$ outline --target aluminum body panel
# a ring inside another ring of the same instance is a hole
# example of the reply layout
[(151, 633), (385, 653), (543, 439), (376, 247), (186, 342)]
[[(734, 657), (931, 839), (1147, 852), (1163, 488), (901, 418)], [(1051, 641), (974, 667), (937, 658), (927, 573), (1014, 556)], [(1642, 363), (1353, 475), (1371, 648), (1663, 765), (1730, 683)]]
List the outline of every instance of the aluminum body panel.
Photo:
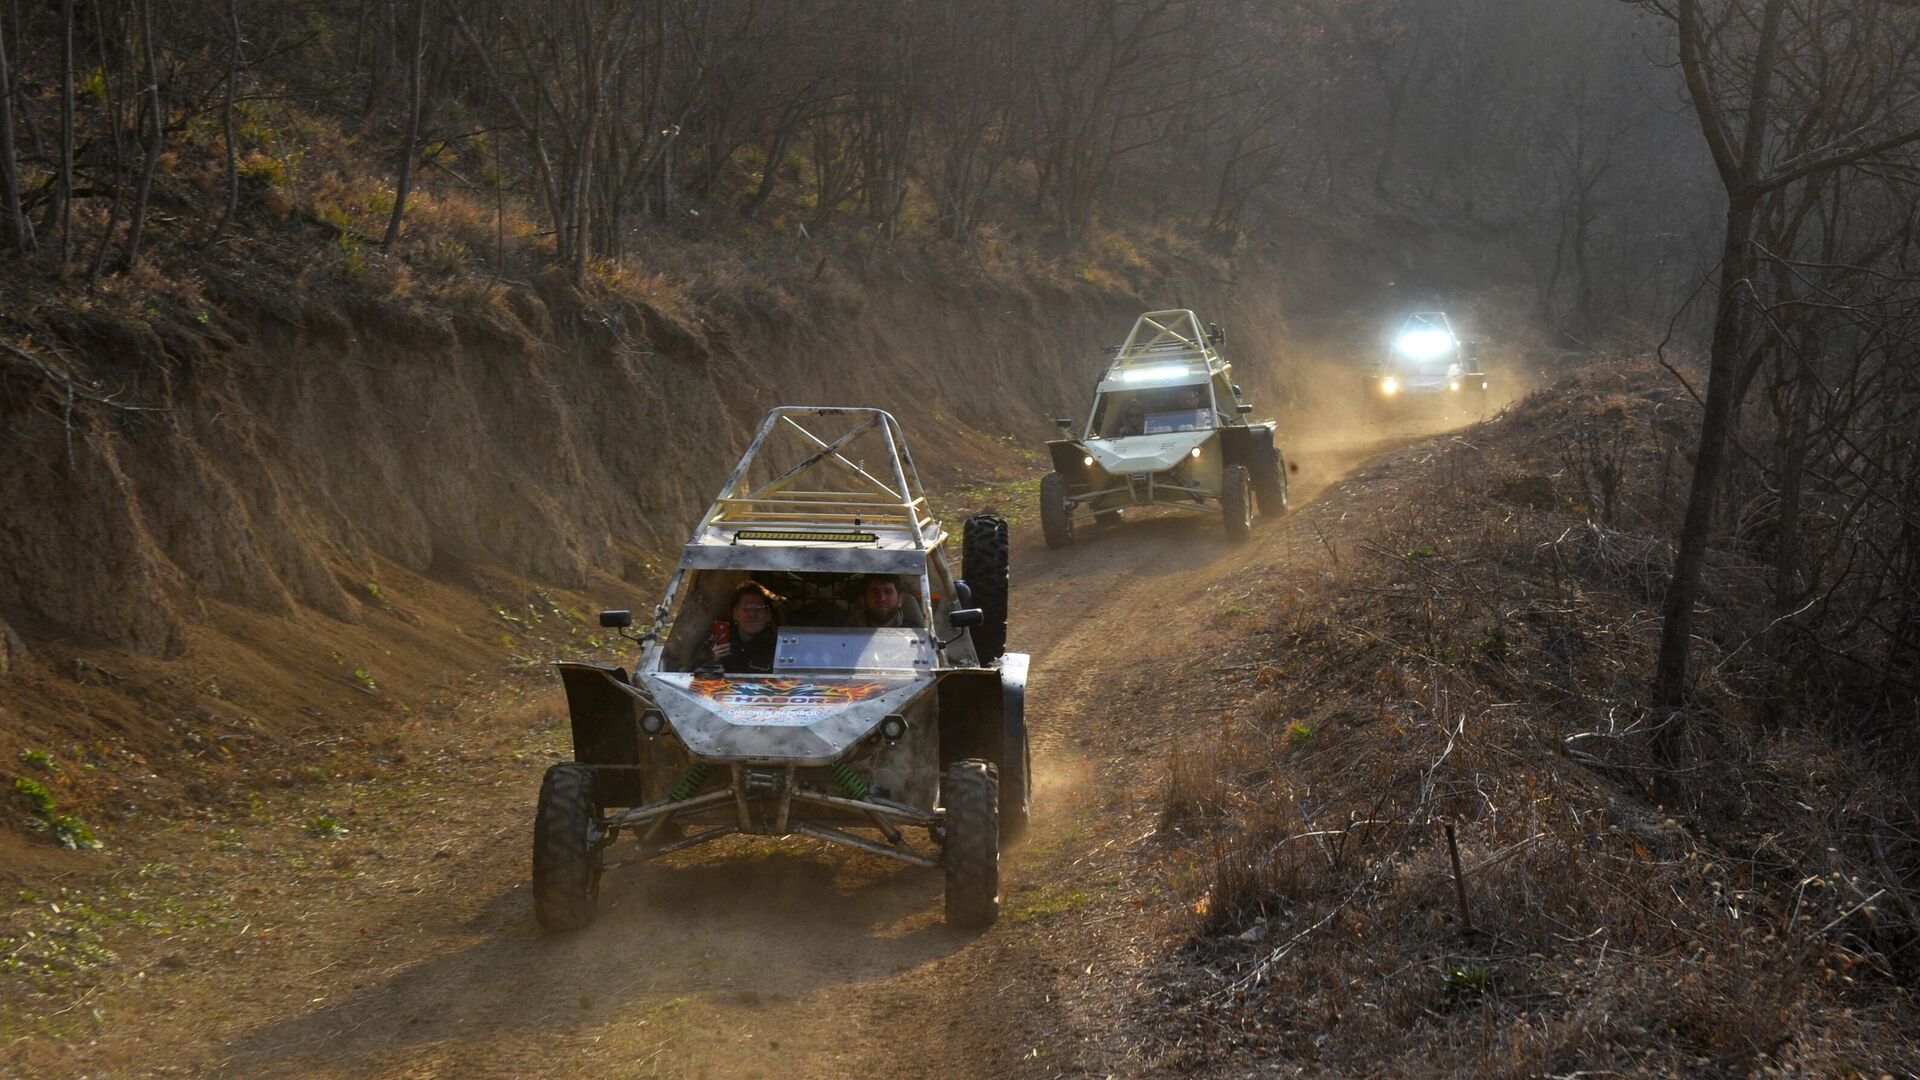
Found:
[(838, 760), (874, 731), (886, 714), (905, 712), (915, 699), (933, 688), (936, 676), (706, 676), (684, 673), (644, 673), (639, 678), (693, 758), (713, 762), (824, 765)]

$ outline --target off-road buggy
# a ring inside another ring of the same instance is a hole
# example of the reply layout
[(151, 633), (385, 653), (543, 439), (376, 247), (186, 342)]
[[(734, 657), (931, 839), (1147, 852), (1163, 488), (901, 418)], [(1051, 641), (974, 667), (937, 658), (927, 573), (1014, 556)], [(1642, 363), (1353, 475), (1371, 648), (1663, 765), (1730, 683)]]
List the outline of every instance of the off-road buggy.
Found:
[[(985, 926), (998, 916), (1000, 847), (1020, 835), (1029, 816), (1030, 756), (1024, 714), (1027, 656), (1005, 652), (1008, 580), (1006, 523), (992, 515), (965, 522), (961, 579), (950, 572), (944, 527), (933, 516), (896, 420), (876, 409), (782, 407), (771, 412), (689, 541), (646, 633), (634, 633), (630, 611), (606, 611), (600, 620), (641, 645), (636, 671), (578, 662), (558, 662), (570, 710), (574, 761), (549, 767), (541, 789), (532, 845), (536, 918), (548, 930), (578, 929), (592, 921), (607, 851), (622, 833), (634, 834), (643, 861), (739, 834), (805, 836), (945, 872), (945, 918), (956, 926)], [(735, 590), (752, 580), (776, 595), (771, 671), (741, 674), (702, 661)], [(898, 626), (868, 628), (852, 606), (870, 574), (895, 580), (905, 597)], [(933, 847), (909, 845), (906, 831), (926, 830)]]
[(1410, 314), (1367, 375), (1368, 396), (1380, 407), (1463, 406), (1478, 409), (1484, 405), (1489, 382), (1479, 360), (1477, 343), (1460, 339), (1445, 312), (1429, 311)]
[(1114, 357), (1096, 387), (1093, 404), (1079, 438), (1072, 437), (1073, 420), (1064, 417), (1056, 421), (1064, 437), (1048, 443), (1053, 469), (1040, 483), (1040, 511), (1044, 537), (1050, 548), (1067, 546), (1081, 524), (1117, 522), (1127, 507), (1158, 507), (1185, 513), (1221, 516), (1229, 540), (1247, 539), (1256, 507), (1264, 517), (1284, 513), (1288, 499), (1288, 476), (1271, 421), (1247, 422), (1251, 410), (1218, 349), (1225, 335), (1217, 326), (1204, 330), (1192, 310), (1153, 311), (1141, 316), (1122, 344), (1108, 350)]

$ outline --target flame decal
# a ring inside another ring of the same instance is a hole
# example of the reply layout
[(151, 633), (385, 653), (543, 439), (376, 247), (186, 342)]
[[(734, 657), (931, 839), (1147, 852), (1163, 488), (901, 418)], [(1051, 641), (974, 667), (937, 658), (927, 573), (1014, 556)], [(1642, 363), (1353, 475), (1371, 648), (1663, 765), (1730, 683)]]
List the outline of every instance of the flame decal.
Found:
[(727, 706), (763, 708), (843, 706), (875, 698), (887, 689), (886, 684), (877, 682), (851, 683), (820, 683), (790, 678), (730, 680), (722, 678), (696, 678), (691, 681), (690, 688), (693, 693)]

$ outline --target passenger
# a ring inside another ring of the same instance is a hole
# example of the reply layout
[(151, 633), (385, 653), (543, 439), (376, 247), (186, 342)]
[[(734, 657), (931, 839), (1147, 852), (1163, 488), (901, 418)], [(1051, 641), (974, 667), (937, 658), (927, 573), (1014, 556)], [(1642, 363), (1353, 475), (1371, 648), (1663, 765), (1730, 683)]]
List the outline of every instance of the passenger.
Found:
[(1137, 396), (1128, 401), (1122, 410), (1121, 421), (1115, 437), (1122, 438), (1137, 436), (1145, 434), (1146, 407), (1143, 400)]
[(863, 628), (904, 627), (919, 626), (919, 621), (907, 607), (907, 596), (900, 587), (899, 579), (891, 575), (874, 574), (866, 577), (850, 625)]
[(697, 654), (695, 669), (719, 665), (727, 673), (768, 673), (774, 669), (779, 620), (775, 595), (757, 582), (749, 581), (737, 587), (731, 598), (725, 641), (716, 633), (710, 636)]

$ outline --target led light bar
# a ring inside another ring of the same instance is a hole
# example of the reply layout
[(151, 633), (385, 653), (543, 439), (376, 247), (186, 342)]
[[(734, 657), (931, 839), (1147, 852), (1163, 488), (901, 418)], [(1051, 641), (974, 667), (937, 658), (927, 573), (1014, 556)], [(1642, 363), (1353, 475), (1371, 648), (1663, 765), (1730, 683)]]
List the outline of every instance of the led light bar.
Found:
[(1189, 375), (1194, 373), (1190, 365), (1160, 365), (1123, 371), (1119, 376), (1121, 381), (1129, 383), (1170, 379)]
[(805, 542), (836, 543), (869, 543), (877, 541), (877, 534), (870, 532), (758, 530), (739, 530), (734, 533), (734, 541)]

